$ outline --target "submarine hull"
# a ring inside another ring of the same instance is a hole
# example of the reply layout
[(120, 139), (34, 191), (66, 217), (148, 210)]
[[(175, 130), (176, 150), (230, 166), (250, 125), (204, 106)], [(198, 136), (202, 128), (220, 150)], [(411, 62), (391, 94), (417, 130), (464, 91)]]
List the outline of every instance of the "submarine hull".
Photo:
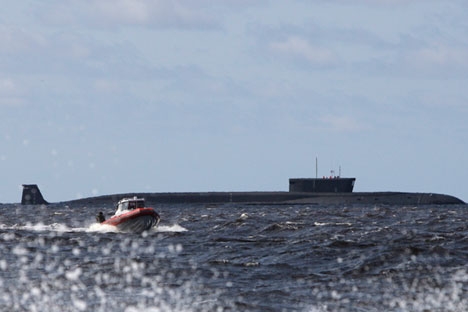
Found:
[(452, 196), (443, 194), (427, 193), (387, 192), (367, 192), (345, 193), (317, 193), (295, 192), (198, 192), (194, 193), (135, 193), (108, 195), (83, 199), (67, 202), (65, 203), (84, 204), (91, 205), (104, 204), (118, 201), (120, 198), (132, 196), (144, 197), (146, 201), (152, 205), (165, 204), (217, 204), (236, 203), (259, 204), (286, 204), (290, 205), (301, 204), (324, 205), (384, 204), (391, 205), (427, 205), (466, 204), (461, 200)]
[[(409, 205), (429, 205), (466, 204), (462, 200), (450, 195), (431, 193), (389, 192), (297, 192), (274, 191), (276, 192), (193, 192), (161, 193), (130, 193), (107, 195), (86, 198), (75, 200), (60, 202), (57, 204), (82, 205), (98, 205), (111, 204), (117, 202), (122, 198), (135, 196), (145, 198), (147, 202), (153, 205), (160, 204), (181, 204), (188, 203), (211, 204), (237, 203), (266, 204), (288, 204), (290, 205), (299, 204), (333, 205), (370, 204)], [(24, 185), (23, 197), (21, 203), (25, 205), (45, 205), (49, 203), (44, 200), (37, 185)]]

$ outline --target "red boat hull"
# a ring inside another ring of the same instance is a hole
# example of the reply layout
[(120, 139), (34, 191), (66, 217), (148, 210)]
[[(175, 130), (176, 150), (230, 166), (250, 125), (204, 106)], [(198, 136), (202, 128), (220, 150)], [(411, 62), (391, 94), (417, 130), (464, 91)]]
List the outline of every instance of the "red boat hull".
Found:
[(101, 223), (108, 225), (116, 226), (119, 230), (129, 232), (142, 232), (150, 229), (159, 223), (160, 218), (153, 208), (138, 208), (127, 212), (113, 217)]

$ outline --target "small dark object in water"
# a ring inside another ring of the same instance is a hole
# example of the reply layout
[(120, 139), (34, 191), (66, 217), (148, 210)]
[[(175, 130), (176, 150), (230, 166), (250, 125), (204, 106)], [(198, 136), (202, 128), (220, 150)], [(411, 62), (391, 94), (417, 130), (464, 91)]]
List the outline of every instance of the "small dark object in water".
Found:
[(96, 217), (96, 221), (100, 223), (104, 222), (105, 220), (105, 215), (104, 217), (103, 212), (99, 212), (98, 216), (97, 214)]

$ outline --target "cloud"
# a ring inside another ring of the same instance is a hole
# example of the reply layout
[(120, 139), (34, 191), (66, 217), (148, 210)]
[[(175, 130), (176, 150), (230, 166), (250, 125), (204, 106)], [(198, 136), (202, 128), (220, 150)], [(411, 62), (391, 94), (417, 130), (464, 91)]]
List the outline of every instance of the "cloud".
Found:
[[(270, 51), (302, 65), (306, 64), (312, 66), (328, 69), (340, 66), (342, 70), (349, 70), (354, 73), (383, 76), (424, 77), (465, 77), (468, 73), (468, 44), (462, 39), (455, 39), (451, 33), (442, 33), (435, 34), (419, 28), (408, 30), (395, 39), (389, 39), (383, 34), (375, 33), (369, 30), (346, 27), (308, 27), (304, 25), (302, 28), (286, 27), (275, 31), (271, 29), (265, 32), (268, 36), (284, 37), (273, 39), (266, 43)], [(266, 37), (264, 33), (257, 36)]]
[(101, 16), (110, 21), (123, 23), (126, 24), (145, 24), (149, 22), (150, 18), (150, 12), (149, 3), (141, 0), (121, 0), (109, 1), (106, 0), (102, 1), (97, 1), (93, 3), (93, 7), (96, 9), (96, 13)]
[[(36, 32), (30, 32), (26, 31), (19, 27), (4, 24), (0, 24), (0, 42), (3, 42), (0, 46), (0, 54), (4, 54), (15, 55), (15, 54), (37, 50), (39, 48), (44, 45), (44, 39), (41, 35)], [(0, 62), (1, 65), (1, 59)]]
[(0, 94), (9, 93), (15, 90), (16, 89), (16, 85), (15, 84), (11, 79), (7, 78), (2, 78), (4, 79), (0, 79)]
[(17, 106), (22, 104), (23, 100), (20, 95), (17, 84), (10, 78), (0, 78), (0, 106)]
[(219, 29), (219, 23), (215, 17), (209, 14), (203, 8), (191, 5), (185, 1), (141, 0), (74, 0), (70, 1), (49, 1), (46, 3), (37, 4), (36, 15), (44, 24), (51, 24), (55, 26), (64, 26), (77, 25), (88, 28), (111, 28), (127, 26), (135, 26), (156, 28), (185, 29)]
[(304, 61), (309, 64), (315, 66), (328, 66), (333, 65), (336, 61), (336, 55), (330, 49), (314, 45), (304, 38), (299, 36), (290, 36), (284, 40), (278, 41), (270, 43), (270, 49), (275, 52), (285, 56)]
[(119, 0), (95, 0), (91, 6), (95, 8), (86, 12), (97, 20), (114, 25), (129, 25), (152, 26), (167, 28), (181, 28), (204, 29), (213, 27), (217, 24), (213, 18), (197, 8), (189, 6), (180, 1)]
[[(321, 0), (317, 0), (316, 2), (321, 2), (332, 3), (348, 5), (365, 4), (373, 7), (388, 6), (392, 6), (399, 5), (406, 6), (410, 5), (414, 3), (423, 3), (427, 0), (356, 0), (352, 2), (348, 0), (329, 0), (325, 1)], [(307, 2), (311, 2), (313, 1), (307, 0)]]
[(320, 118), (321, 122), (324, 124), (327, 129), (338, 132), (356, 132), (368, 129), (369, 126), (361, 123), (349, 116), (339, 116), (327, 115)]
[[(393, 47), (386, 50), (382, 57), (376, 58), (361, 66), (361, 70), (366, 67), (370, 74), (376, 74), (407, 77), (418, 77), (426, 79), (457, 79), (461, 77), (467, 77), (468, 73), (468, 45), (463, 43), (453, 41), (448, 38), (437, 37), (433, 39), (422, 36), (415, 38), (411, 36), (405, 36)], [(387, 57), (383, 57), (386, 53)]]
[(158, 68), (151, 65), (134, 44), (124, 41), (116, 43), (105, 40), (97, 40), (85, 33), (60, 31), (51, 33), (46, 31), (39, 32), (31, 29), (25, 31), (14, 28), (0, 27), (0, 40), (9, 44), (0, 46), (0, 69), (5, 74), (9, 73), (16, 76), (20, 76), (30, 79), (42, 80), (62, 76), (61, 82), (76, 78), (89, 79), (99, 79), (105, 77), (120, 77), (124, 79), (141, 80), (157, 76), (165, 76), (167, 71), (165, 68)]
[(423, 47), (408, 53), (408, 61), (414, 64), (418, 64), (423, 66), (440, 67), (438, 66), (446, 67), (444, 66), (454, 67), (461, 66), (466, 68), (468, 65), (468, 48), (464, 47), (460, 47), (450, 46), (442, 44), (432, 45)]

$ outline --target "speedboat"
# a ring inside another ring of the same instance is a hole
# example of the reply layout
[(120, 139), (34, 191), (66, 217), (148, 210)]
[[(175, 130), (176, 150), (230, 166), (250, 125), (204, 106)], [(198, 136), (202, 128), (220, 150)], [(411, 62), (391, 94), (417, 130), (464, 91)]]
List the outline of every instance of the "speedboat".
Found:
[(118, 202), (115, 214), (110, 219), (106, 220), (101, 212), (99, 214), (96, 218), (101, 224), (114, 226), (119, 230), (125, 232), (135, 232), (140, 233), (148, 230), (158, 225), (160, 218), (159, 214), (154, 209), (149, 207), (145, 207), (145, 200), (142, 198), (132, 197), (134, 198), (124, 198)]

